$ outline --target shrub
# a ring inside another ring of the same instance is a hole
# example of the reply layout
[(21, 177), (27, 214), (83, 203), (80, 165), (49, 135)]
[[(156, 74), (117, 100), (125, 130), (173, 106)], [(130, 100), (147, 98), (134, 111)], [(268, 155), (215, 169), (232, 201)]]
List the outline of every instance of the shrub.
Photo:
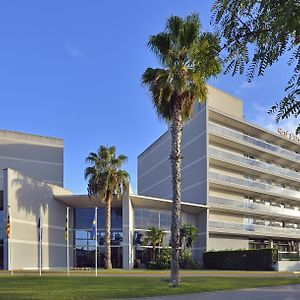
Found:
[(188, 250), (184, 250), (181, 252), (180, 261), (180, 268), (185, 269), (197, 269), (198, 267), (196, 263), (194, 261), (192, 257), (192, 252)]
[[(165, 249), (161, 249), (155, 261), (152, 261), (148, 263), (147, 268), (152, 269), (170, 269), (171, 261), (171, 248), (163, 248)], [(185, 269), (194, 269), (198, 268), (197, 264), (193, 260), (191, 251), (185, 250), (184, 249), (181, 253), (180, 258), (180, 268)]]
[(164, 248), (166, 249), (161, 249), (155, 261), (151, 261), (148, 265), (147, 267), (150, 269), (168, 269), (170, 268), (171, 256), (171, 249), (169, 248)]
[(278, 249), (261, 249), (259, 250), (238, 250), (226, 251), (206, 252), (203, 254), (204, 268), (209, 269), (237, 270), (274, 270), (273, 264), (277, 262), (278, 254)]

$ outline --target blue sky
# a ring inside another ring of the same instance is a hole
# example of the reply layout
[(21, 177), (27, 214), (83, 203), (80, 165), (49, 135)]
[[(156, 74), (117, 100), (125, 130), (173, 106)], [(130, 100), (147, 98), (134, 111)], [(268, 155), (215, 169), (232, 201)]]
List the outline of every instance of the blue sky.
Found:
[[(193, 12), (199, 12), (204, 31), (213, 30), (209, 24), (212, 1), (173, 0), (169, 1), (154, 0), (150, 1), (132, 0), (125, 1), (75, 0), (18, 0), (0, 2), (0, 93), (1, 109), (0, 128), (5, 129), (63, 138), (65, 142), (65, 186), (76, 193), (86, 193), (86, 184), (83, 178), (84, 160), (90, 151), (96, 151), (99, 145), (116, 145), (118, 152), (128, 155), (129, 160), (125, 167), (130, 173), (133, 187), (136, 188), (136, 156), (167, 129), (165, 124), (157, 119), (146, 90), (140, 84), (141, 73), (149, 66), (157, 66), (157, 61), (146, 45), (149, 36), (163, 30), (167, 18), (172, 14), (185, 16)], [(246, 119), (273, 130), (277, 128), (271, 117), (266, 114), (266, 110), (283, 95), (283, 91), (290, 74), (285, 58), (266, 72), (265, 77), (256, 79), (250, 84), (241, 76), (233, 77), (222, 75), (210, 81), (212, 85), (244, 100), (244, 110)], [(282, 126), (292, 131), (297, 122), (292, 118)]]

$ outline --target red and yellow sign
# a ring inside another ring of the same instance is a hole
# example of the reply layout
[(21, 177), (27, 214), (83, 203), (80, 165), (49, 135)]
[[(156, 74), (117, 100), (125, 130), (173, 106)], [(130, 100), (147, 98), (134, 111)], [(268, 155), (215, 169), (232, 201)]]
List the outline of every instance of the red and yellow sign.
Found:
[(290, 133), (287, 131), (280, 128), (279, 127), (278, 132), (282, 137), (283, 137), (290, 140), (295, 142), (300, 143), (300, 137), (294, 134)]

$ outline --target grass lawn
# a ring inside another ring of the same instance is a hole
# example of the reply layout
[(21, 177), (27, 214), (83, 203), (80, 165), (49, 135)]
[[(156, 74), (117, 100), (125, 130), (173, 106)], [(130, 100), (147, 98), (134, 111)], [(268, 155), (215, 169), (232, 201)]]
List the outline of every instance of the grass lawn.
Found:
[(21, 275), (9, 276), (5, 275), (0, 277), (0, 299), (53, 299), (57, 300), (66, 299), (111, 299), (150, 296), (178, 294), (233, 289), (292, 284), (300, 284), (300, 277), (258, 277), (186, 277), (182, 278), (182, 285), (178, 288), (171, 288), (169, 284), (168, 278), (148, 277), (100, 277), (74, 276), (69, 277), (61, 276), (44, 276), (40, 277), (31, 275)]

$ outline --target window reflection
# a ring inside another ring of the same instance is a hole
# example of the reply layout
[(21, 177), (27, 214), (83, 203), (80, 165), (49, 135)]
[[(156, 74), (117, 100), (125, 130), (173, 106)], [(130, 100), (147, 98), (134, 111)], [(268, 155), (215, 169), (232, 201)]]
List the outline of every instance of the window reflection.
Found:
[[(75, 221), (74, 228), (77, 229), (91, 229), (92, 227), (92, 223), (95, 217), (95, 209), (93, 208), (78, 208), (74, 209), (74, 217)], [(122, 208), (117, 207), (116, 209), (115, 207), (111, 209), (111, 228), (114, 229), (118, 229), (122, 228)], [(100, 229), (104, 229), (105, 227), (105, 208), (103, 207), (99, 207), (98, 210), (98, 228)]]
[[(162, 229), (166, 231), (170, 231), (171, 223), (171, 211), (162, 210), (158, 210), (142, 208), (135, 208), (134, 211), (134, 227), (137, 229), (147, 229), (151, 226), (154, 226)], [(184, 224), (188, 224), (195, 225), (196, 223), (196, 216), (197, 215), (193, 214), (182, 213), (181, 216), (181, 223)]]

